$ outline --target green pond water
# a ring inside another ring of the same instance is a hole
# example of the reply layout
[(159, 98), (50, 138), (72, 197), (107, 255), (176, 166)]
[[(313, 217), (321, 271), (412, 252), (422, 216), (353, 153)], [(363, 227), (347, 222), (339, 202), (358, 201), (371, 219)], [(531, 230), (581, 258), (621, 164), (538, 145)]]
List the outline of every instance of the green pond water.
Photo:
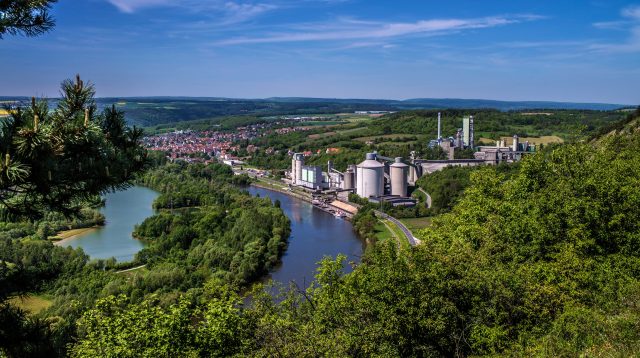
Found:
[(159, 194), (153, 190), (143, 187), (135, 186), (125, 190), (105, 195), (106, 205), (101, 210), (106, 219), (106, 225), (68, 242), (63, 246), (80, 247), (93, 259), (106, 259), (114, 257), (120, 262), (131, 261), (137, 252), (143, 248), (143, 244), (131, 236), (136, 224), (140, 224), (145, 219), (153, 215), (152, 203)]

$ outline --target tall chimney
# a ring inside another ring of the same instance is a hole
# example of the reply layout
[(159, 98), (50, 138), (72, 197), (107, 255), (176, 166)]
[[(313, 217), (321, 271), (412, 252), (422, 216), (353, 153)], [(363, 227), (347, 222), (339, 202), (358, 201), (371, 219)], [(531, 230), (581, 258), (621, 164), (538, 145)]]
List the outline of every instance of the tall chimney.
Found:
[(469, 146), (472, 148), (474, 148), (474, 116), (470, 116), (469, 129), (470, 134), (469, 135)]
[(442, 113), (438, 112), (438, 128), (437, 139), (440, 140), (441, 140), (442, 136), (441, 135), (441, 114)]

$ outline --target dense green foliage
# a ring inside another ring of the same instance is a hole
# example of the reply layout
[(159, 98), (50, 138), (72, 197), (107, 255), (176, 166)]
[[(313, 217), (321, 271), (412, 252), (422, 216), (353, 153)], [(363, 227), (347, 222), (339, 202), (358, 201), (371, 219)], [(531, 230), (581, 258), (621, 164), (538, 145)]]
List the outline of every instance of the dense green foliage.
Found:
[[(289, 234), (289, 221), (279, 208), (273, 206), (269, 199), (254, 199), (227, 184), (243, 179), (234, 175), (228, 166), (219, 164), (201, 165), (171, 164), (149, 172), (142, 181), (162, 193), (154, 205), (158, 208), (187, 208), (176, 215), (165, 211), (147, 219), (135, 229), (134, 236), (150, 244), (136, 255), (137, 262), (148, 264), (152, 267), (174, 265), (191, 272), (184, 282), (201, 282), (213, 276), (227, 282), (242, 286), (255, 280), (269, 271), (279, 260), (285, 248)], [(204, 204), (202, 209), (189, 209)], [(189, 283), (190, 288), (199, 286)]]
[[(198, 340), (179, 339), (171, 349), (196, 355), (222, 348), (242, 356), (382, 356), (386, 357), (495, 355), (524, 356), (634, 356), (640, 349), (640, 311), (636, 303), (640, 296), (640, 189), (640, 135), (610, 138), (597, 147), (585, 144), (561, 146), (527, 157), (514, 174), (490, 166), (472, 172), (469, 185), (451, 212), (435, 218), (431, 227), (418, 233), (424, 243), (410, 251), (398, 252), (393, 244), (377, 245), (350, 274), (343, 274), (344, 258), (326, 259), (320, 267), (315, 283), (305, 290), (291, 289), (275, 300), (265, 291), (254, 291), (250, 306), (233, 312), (227, 308), (234, 300), (214, 301), (218, 330), (204, 334), (216, 344), (202, 346)], [(102, 352), (154, 352), (145, 346), (138, 349), (130, 343), (137, 339), (132, 331), (117, 332), (118, 322), (108, 313), (120, 309), (125, 313), (115, 316), (153, 322), (157, 335), (179, 325), (180, 320), (162, 320), (162, 314), (137, 303), (125, 309), (107, 302), (85, 316), (86, 332), (75, 349), (79, 356), (89, 356), (96, 351), (82, 352), (88, 347), (101, 347)], [(200, 319), (174, 333), (181, 337), (190, 332), (197, 337), (201, 334)], [(178, 317), (201, 317), (203, 310), (196, 305)], [(232, 326), (238, 340), (230, 341), (225, 333)]]
[[(245, 182), (246, 178), (234, 176), (227, 166), (178, 163), (164, 165), (147, 173), (138, 180), (161, 191), (160, 202), (166, 202), (163, 197), (180, 192), (181, 196), (173, 196), (177, 203), (184, 203), (183, 208), (172, 212), (164, 210), (143, 222), (134, 234), (148, 244), (137, 256), (133, 265), (146, 264), (145, 268), (129, 273), (117, 273), (117, 269), (123, 266), (112, 260), (90, 260), (81, 250), (74, 250), (53, 246), (46, 238), (44, 223), (53, 228), (60, 218), (59, 214), (47, 214), (47, 222), (3, 223), (0, 239), (0, 316), (4, 318), (0, 333), (0, 351), (12, 357), (66, 355), (67, 346), (78, 334), (77, 320), (102, 297), (108, 299), (112, 295), (126, 295), (129, 303), (153, 302), (155, 312), (172, 312), (168, 319), (175, 319), (173, 313), (185, 302), (177, 298), (184, 292), (188, 292), (192, 303), (202, 302), (199, 307), (210, 307), (212, 296), (203, 289), (207, 283), (211, 287), (207, 292), (216, 290), (223, 285), (231, 285), (236, 288), (245, 286), (260, 278), (277, 263), (285, 249), (289, 233), (289, 219), (267, 199), (253, 198), (248, 194), (234, 187), (234, 183)], [(52, 299), (54, 305), (35, 316), (30, 316), (8, 303), (7, 298), (30, 292), (38, 292)], [(216, 312), (208, 312), (203, 308), (202, 315), (214, 320)], [(148, 331), (149, 337), (157, 337), (162, 332)], [(207, 328), (210, 332), (219, 328), (214, 325)], [(87, 323), (81, 320), (81, 329)], [(171, 326), (177, 329), (185, 326)]]
[[(31, 317), (8, 301), (8, 298), (32, 292), (55, 292), (61, 281), (75, 278), (88, 269), (86, 255), (81, 251), (56, 247), (46, 238), (62, 229), (90, 226), (102, 223), (105, 218), (94, 209), (101, 202), (98, 195), (110, 190), (126, 187), (135, 174), (145, 165), (144, 150), (139, 144), (140, 131), (126, 127), (123, 114), (110, 108), (98, 115), (93, 97), (95, 92), (92, 85), (85, 85), (78, 76), (75, 82), (68, 80), (62, 83), (62, 98), (53, 112), (48, 109), (46, 101), (33, 101), (30, 107), (10, 110), (11, 117), (4, 121), (0, 129), (0, 151), (3, 155), (0, 171), (0, 211), (4, 220), (0, 225), (0, 354), (18, 357), (35, 356), (51, 356), (64, 351), (65, 337), (75, 324), (79, 311), (54, 320), (46, 320), (41, 317)], [(43, 12), (49, 1), (26, 1), (8, 5), (30, 7), (40, 4)], [(74, 311), (67, 301), (60, 304), (67, 311)], [(47, 16), (44, 12), (38, 15), (36, 8), (32, 16)], [(25, 13), (25, 21), (32, 21)]]
[[(464, 191), (471, 183), (470, 177), (473, 172), (482, 168), (477, 167), (447, 167), (440, 171), (425, 175), (417, 181), (417, 185), (426, 191), (432, 197), (432, 213), (437, 213), (449, 211), (453, 208)], [(519, 164), (502, 164), (494, 168), (498, 172), (510, 175), (518, 172)]]
[(62, 83), (62, 97), (54, 111), (49, 111), (46, 101), (33, 102), (29, 108), (19, 108), (11, 113), (11, 120), (4, 121), (0, 129), (0, 151), (3, 155), (0, 167), (0, 211), (3, 215), (38, 217), (49, 211), (56, 211), (68, 214), (77, 213), (86, 201), (93, 199), (109, 190), (125, 188), (145, 164), (145, 152), (138, 142), (143, 134), (139, 129), (126, 127), (123, 113), (110, 107), (99, 114), (94, 100), (95, 90), (91, 84), (85, 85), (78, 75), (75, 82), (67, 80)]
[(315, 114), (352, 112), (357, 110), (378, 109), (387, 110), (394, 107), (382, 104), (370, 104), (358, 102), (348, 103), (305, 101), (293, 101), (234, 99), (206, 98), (105, 98), (101, 100), (106, 104), (117, 103), (119, 107), (127, 112), (127, 117), (130, 122), (149, 127), (167, 124), (172, 127), (175, 122), (190, 121), (187, 125), (189, 129), (201, 127), (204, 122), (213, 125), (219, 125), (229, 117), (238, 116), (261, 116), (259, 117), (298, 114)]

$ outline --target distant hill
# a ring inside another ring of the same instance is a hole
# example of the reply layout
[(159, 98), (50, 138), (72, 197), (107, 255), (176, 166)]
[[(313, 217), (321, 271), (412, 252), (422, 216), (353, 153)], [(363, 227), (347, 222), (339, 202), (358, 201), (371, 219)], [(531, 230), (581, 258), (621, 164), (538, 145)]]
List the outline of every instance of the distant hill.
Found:
[(584, 103), (562, 102), (538, 101), (506, 101), (475, 99), (410, 99), (401, 102), (404, 103), (409, 103), (413, 105), (420, 105), (444, 108), (472, 108), (495, 109), (503, 111), (536, 109), (537, 110), (544, 109), (563, 110), (561, 109), (582, 110), (599, 110), (603, 111), (612, 110), (629, 107), (629, 105), (600, 103)]
[[(523, 101), (517, 102), (474, 99), (431, 99), (427, 98), (403, 100), (315, 98), (289, 97), (280, 97), (261, 99), (242, 99), (211, 97), (114, 97), (97, 99), (100, 109), (113, 104), (126, 111), (128, 123), (143, 126), (151, 126), (160, 124), (193, 120), (211, 119), (226, 116), (244, 115), (265, 116), (292, 114), (346, 113), (357, 111), (394, 111), (418, 109), (492, 109), (502, 111), (535, 110), (559, 110), (563, 109), (582, 110), (614, 110), (630, 106), (618, 104)], [(0, 97), (0, 101), (17, 101), (24, 105), (29, 105), (29, 97)], [(57, 99), (50, 99), (50, 106), (54, 107)]]
[(604, 110), (614, 110), (628, 107), (630, 105), (601, 103), (585, 103), (563, 102), (541, 101), (502, 101), (496, 100), (474, 99), (440, 98), (421, 98), (402, 100), (368, 99), (347, 99), (325, 98), (283, 97), (266, 98), (265, 101), (302, 103), (306, 102), (354, 104), (352, 103), (367, 104), (365, 103), (392, 106), (399, 108), (424, 109), (442, 108), (447, 109), (494, 109), (502, 111), (533, 109), (551, 109)]

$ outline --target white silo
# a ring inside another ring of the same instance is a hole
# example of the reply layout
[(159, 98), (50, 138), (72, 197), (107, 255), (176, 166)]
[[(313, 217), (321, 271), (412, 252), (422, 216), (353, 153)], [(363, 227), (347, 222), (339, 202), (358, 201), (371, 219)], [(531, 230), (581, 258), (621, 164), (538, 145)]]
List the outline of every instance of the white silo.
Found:
[(295, 153), (292, 157), (291, 172), (291, 180), (292, 184), (296, 184), (297, 182), (297, 168), (296, 155)]
[(517, 134), (516, 133), (513, 137), (513, 145), (512, 149), (514, 152), (519, 151), (519, 138)]
[(394, 163), (390, 165), (391, 192), (391, 195), (397, 195), (403, 197), (407, 197), (408, 177), (408, 170), (409, 166), (402, 162), (402, 157), (396, 157)]
[(344, 189), (354, 189), (354, 179), (355, 173), (352, 168), (348, 168), (344, 175), (343, 188)]
[(302, 180), (303, 180), (302, 175), (302, 168), (304, 164), (304, 158), (303, 154), (299, 153), (295, 153), (294, 156), (293, 165), (293, 169), (295, 172), (295, 176), (294, 184), (299, 185)]
[(367, 153), (365, 161), (357, 165), (357, 194), (363, 198), (376, 197), (381, 196), (384, 192), (384, 165), (376, 160), (376, 155), (373, 153)]

